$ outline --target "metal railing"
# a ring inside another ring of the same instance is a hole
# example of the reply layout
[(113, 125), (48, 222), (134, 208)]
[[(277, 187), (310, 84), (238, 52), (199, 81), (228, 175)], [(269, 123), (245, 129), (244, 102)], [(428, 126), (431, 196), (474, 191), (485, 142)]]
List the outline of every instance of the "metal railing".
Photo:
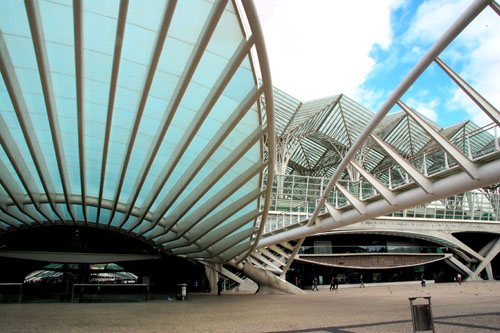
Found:
[[(318, 177), (294, 175), (282, 175), (278, 174), (273, 177), (273, 184), (271, 194), (270, 212), (266, 222), (264, 233), (274, 232), (300, 224), (311, 217), (329, 181), (328, 177)], [(387, 216), (406, 218), (422, 218), (464, 220), (499, 221), (499, 195), (494, 193), (468, 192), (408, 209), (393, 213)], [(496, 153), (500, 151), (497, 133), (497, 125), (489, 124), (449, 141), (474, 161)], [(423, 153), (408, 160), (427, 177), (431, 177), (439, 173), (458, 168), (457, 163), (440, 146), (427, 149)], [(373, 175), (392, 190), (397, 190), (414, 182), (397, 164)], [(337, 182), (360, 200), (368, 200), (378, 195), (374, 187), (363, 178), (359, 180), (341, 180)], [(336, 186), (328, 197), (326, 201), (339, 210), (352, 204)], [(323, 206), (322, 213), (326, 211)]]
[(432, 254), (449, 253), (449, 247), (437, 246), (427, 246), (405, 245), (333, 245), (331, 246), (303, 246), (299, 249), (298, 254), (314, 254), (318, 255), (339, 254), (352, 254), (375, 253), (404, 254)]
[[(390, 217), (408, 219), (427, 219), (450, 220), (496, 222), (500, 221), (500, 193), (476, 192), (467, 192), (436, 201), (395, 212), (386, 216)], [(300, 225), (306, 222), (311, 216), (315, 206), (314, 203), (318, 199), (310, 201), (301, 201), (296, 198), (293, 200), (287, 199), (287, 204), (282, 203), (269, 213), (264, 230), (265, 234), (270, 233)], [(343, 201), (339, 200), (341, 193), (334, 191), (328, 203), (334, 204)], [(310, 194), (306, 194), (302, 196), (307, 199)]]

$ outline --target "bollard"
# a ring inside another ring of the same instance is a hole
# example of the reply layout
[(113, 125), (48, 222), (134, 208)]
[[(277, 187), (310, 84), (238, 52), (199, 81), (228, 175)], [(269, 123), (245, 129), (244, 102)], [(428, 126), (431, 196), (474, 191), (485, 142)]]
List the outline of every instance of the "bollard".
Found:
[(184, 284), (178, 284), (178, 285), (180, 288), (180, 290), (177, 296), (177, 299), (180, 300), (185, 300), (187, 296), (187, 284), (183, 283)]
[[(427, 297), (413, 297), (409, 298), (411, 310), (413, 327), (413, 332), (417, 332), (430, 331), (435, 332), (434, 329), (433, 319), (431, 305), (431, 297), (429, 296)], [(420, 304), (413, 304), (418, 299), (426, 299), (428, 303)]]

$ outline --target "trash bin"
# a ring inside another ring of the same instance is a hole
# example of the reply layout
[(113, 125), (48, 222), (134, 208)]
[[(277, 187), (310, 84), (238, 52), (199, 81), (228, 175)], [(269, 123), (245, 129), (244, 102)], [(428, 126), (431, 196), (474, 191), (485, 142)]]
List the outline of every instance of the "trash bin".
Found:
[(178, 294), (177, 295), (177, 299), (180, 300), (185, 300), (187, 296), (187, 284), (183, 283), (184, 284), (178, 284), (179, 288)]
[[(413, 327), (413, 332), (431, 331), (434, 332), (434, 327), (432, 314), (431, 303), (431, 297), (429, 296), (427, 297), (413, 297), (409, 298), (410, 302), (411, 311)], [(416, 299), (423, 299), (427, 301), (427, 303), (421, 304), (416, 304)]]

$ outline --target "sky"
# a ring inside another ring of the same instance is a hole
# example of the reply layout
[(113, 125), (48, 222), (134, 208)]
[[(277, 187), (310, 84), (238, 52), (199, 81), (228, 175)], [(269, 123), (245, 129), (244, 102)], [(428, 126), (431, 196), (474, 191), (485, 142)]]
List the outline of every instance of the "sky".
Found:
[[(425, 53), (449, 26), (471, 4), (472, 0), (430, 0), (426, 1), (398, 0), (307, 0), (255, 0), (263, 31), (271, 69), (273, 85), (303, 102), (342, 93), (354, 99), (375, 112)], [(500, 17), (488, 6), (447, 48), (439, 57), (498, 109), (500, 109)], [(470, 119), (480, 126), (491, 123), (490, 119), (462, 92), (436, 64), (432, 64), (401, 99), (406, 104), (440, 125), (444, 127)], [(399, 106), (392, 109), (397, 112)]]

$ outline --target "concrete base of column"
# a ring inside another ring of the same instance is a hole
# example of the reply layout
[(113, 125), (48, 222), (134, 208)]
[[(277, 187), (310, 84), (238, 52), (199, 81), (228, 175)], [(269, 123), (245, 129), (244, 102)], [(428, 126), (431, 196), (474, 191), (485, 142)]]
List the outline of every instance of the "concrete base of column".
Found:
[[(206, 275), (209, 282), (210, 290), (210, 294), (217, 294), (217, 282), (219, 278), (219, 275), (218, 270), (220, 270), (220, 264), (206, 264), (205, 269)], [(218, 265), (219, 267), (216, 266)]]
[(234, 265), (236, 268), (241, 269), (244, 274), (255, 282), (259, 285), (258, 293), (273, 294), (303, 294), (306, 292), (299, 288), (294, 285), (279, 277), (270, 272), (264, 270), (255, 266), (248, 262), (242, 263), (243, 267), (240, 265)]

